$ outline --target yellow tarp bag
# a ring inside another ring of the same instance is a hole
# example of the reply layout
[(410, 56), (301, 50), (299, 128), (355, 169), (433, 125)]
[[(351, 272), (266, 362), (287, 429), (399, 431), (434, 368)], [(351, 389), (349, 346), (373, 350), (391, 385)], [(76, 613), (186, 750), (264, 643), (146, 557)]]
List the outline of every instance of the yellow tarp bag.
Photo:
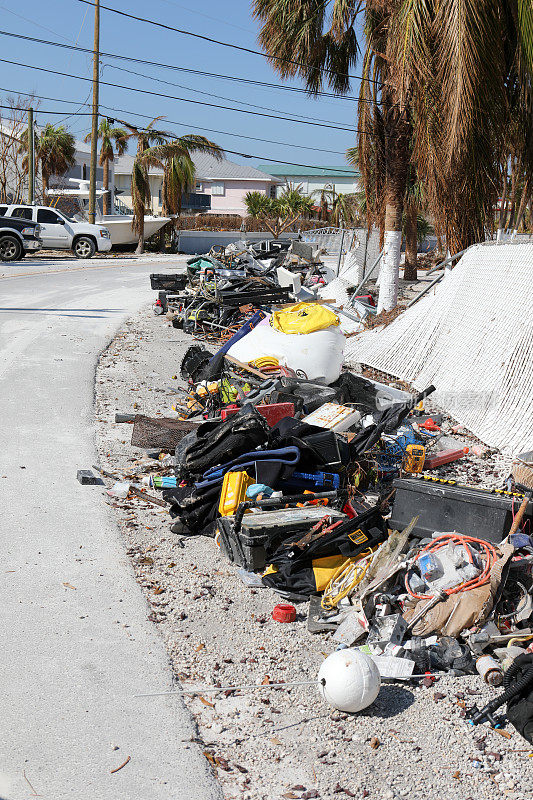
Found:
[(280, 331), (286, 334), (307, 334), (334, 326), (339, 326), (339, 318), (334, 312), (324, 306), (317, 303), (307, 302), (301, 302), (284, 309), (273, 313), (270, 322), (271, 326)]
[[(327, 556), (312, 560), (311, 565), (302, 569), (299, 579), (303, 578), (309, 585), (310, 590), (312, 586), (313, 593), (324, 591), (330, 582), (332, 578), (346, 561), (346, 556), (339, 554), (340, 555)], [(264, 576), (274, 574), (278, 572), (278, 568), (271, 563), (263, 574)]]
[(325, 591), (332, 578), (346, 561), (346, 556), (342, 555), (335, 555), (312, 560), (312, 570), (314, 574), (317, 592)]

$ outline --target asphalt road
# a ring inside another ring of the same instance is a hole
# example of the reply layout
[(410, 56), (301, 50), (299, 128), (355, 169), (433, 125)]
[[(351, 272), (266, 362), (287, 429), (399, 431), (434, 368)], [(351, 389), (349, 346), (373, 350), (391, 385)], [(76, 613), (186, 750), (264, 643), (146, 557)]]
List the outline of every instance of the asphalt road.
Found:
[[(163, 645), (152, 623), (147, 621), (148, 609), (135, 580), (110, 510), (104, 502), (101, 488), (80, 486), (75, 472), (95, 462), (93, 400), (94, 374), (97, 357), (126, 317), (154, 297), (149, 287), (148, 273), (174, 269), (184, 259), (168, 258), (162, 263), (136, 261), (50, 262), (25, 261), (15, 266), (0, 265), (0, 524), (2, 548), (0, 591), (0, 666), (2, 702), (0, 716), (0, 800), (24, 800), (37, 795), (48, 800), (199, 800), (222, 797), (198, 746), (189, 740), (195, 735), (191, 718), (179, 698), (135, 698), (139, 692), (170, 688), (171, 675)], [(130, 761), (117, 772), (111, 773), (130, 757)]]

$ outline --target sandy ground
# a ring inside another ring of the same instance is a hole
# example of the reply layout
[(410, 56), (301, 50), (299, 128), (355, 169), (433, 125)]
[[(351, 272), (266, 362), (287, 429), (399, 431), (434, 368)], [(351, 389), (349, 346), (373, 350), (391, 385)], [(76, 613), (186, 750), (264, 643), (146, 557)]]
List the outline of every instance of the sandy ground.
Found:
[[(463, 704), (481, 706), (495, 694), (476, 676), (464, 678), (442, 678), (432, 687), (384, 684), (376, 702), (366, 711), (352, 717), (326, 707), (314, 686), (207, 694), (185, 698), (197, 721), (201, 745), (218, 776), (226, 799), (339, 798), (467, 800), (501, 797), (523, 800), (533, 796), (533, 759), (525, 741), (510, 727), (506, 736), (484, 725), (472, 728), (464, 720)], [(149, 615), (163, 637), (176, 678), (176, 684), (232, 686), (315, 679), (321, 662), (335, 647), (328, 634), (311, 635), (306, 627), (307, 604), (298, 605), (298, 617), (294, 624), (279, 624), (270, 615), (279, 597), (267, 589), (245, 588), (232, 565), (220, 555), (212, 539), (181, 539), (170, 532), (167, 511), (139, 500), (113, 501), (102, 490), (102, 500), (115, 506), (128, 552), (151, 609)], [(121, 475), (149, 468), (144, 452), (130, 448), (131, 425), (114, 423), (115, 412), (168, 416), (183, 352), (193, 341), (147, 309), (130, 319), (100, 359), (96, 375), (96, 409), (101, 465)], [(158, 705), (164, 698), (132, 698), (133, 703)], [(156, 683), (137, 687), (138, 693), (162, 690)], [(375, 749), (369, 744), (374, 737), (380, 743)]]

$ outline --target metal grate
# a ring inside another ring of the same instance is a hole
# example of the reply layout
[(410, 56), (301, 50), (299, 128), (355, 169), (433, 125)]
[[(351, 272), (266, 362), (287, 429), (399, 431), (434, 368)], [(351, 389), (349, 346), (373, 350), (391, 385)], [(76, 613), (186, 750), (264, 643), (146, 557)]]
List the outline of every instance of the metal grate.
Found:
[(325, 249), (328, 254), (332, 255), (341, 253), (344, 254), (350, 246), (354, 231), (349, 229), (330, 227), (310, 230), (302, 232), (302, 241), (308, 243), (314, 243), (318, 246)]
[(138, 448), (167, 450), (172, 452), (186, 434), (196, 429), (199, 423), (187, 421), (182, 421), (171, 418), (152, 418), (141, 415), (136, 415), (132, 434), (131, 445)]

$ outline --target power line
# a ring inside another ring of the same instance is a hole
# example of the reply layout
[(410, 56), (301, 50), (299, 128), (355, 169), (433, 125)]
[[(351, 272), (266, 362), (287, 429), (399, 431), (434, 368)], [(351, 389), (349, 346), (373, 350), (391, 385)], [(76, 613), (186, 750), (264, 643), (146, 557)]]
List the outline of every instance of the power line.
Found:
[(220, 100), (225, 100), (254, 108), (285, 114), (287, 113), (304, 120), (311, 120), (323, 122), (328, 122), (320, 118), (312, 117), (291, 112), (283, 112), (276, 109), (226, 97), (213, 93), (191, 88), (177, 83), (148, 75), (132, 70), (127, 69), (114, 64), (105, 64), (104, 66), (153, 81), (183, 89), (198, 94), (216, 98)]
[(251, 30), (234, 24), (222, 19), (208, 15), (196, 9), (191, 9), (190, 7), (177, 3), (172, 0), (161, 0), (164, 2), (175, 7), (177, 7), (190, 13), (193, 13), (215, 22), (224, 24), (229, 27), (231, 27), (249, 34), (253, 33)]
[[(256, 141), (264, 143), (284, 146), (312, 151), (321, 152), (338, 155), (345, 155), (344, 151), (336, 151), (274, 140), (267, 139), (240, 134), (233, 132), (211, 129), (181, 121), (169, 120), (165, 119), (165, 123), (167, 123), (208, 132)], [(142, 114), (138, 112), (116, 108), (101, 104), (101, 108), (117, 113), (142, 117), (148, 119), (154, 119), (151, 115)], [(47, 101), (58, 102), (56, 98), (19, 91), (16, 94)], [(77, 101), (60, 100), (60, 102), (78, 106), (78, 110), (87, 105), (87, 98), (80, 106)], [(73, 116), (77, 116), (77, 112), (73, 112), (63, 119), (58, 121), (58, 124)], [(0, 87), (0, 91), (10, 92), (15, 90), (11, 88)]]
[[(121, 16), (127, 18), (163, 29), (169, 31), (189, 36), (211, 43), (245, 52), (262, 57), (309, 68), (315, 71), (333, 75), (337, 75), (351, 79), (362, 80), (374, 83), (379, 83), (379, 81), (362, 76), (358, 76), (308, 64), (304, 62), (300, 62), (273, 55), (267, 55), (261, 51), (234, 44), (196, 33), (164, 24), (160, 22), (135, 15), (110, 7), (100, 4), (100, 8)], [(75, 0), (78, 2), (94, 7), (95, 4), (89, 0)]]
[[(142, 59), (110, 52), (100, 51), (101, 57), (117, 59), (133, 63), (176, 71), (199, 76), (226, 80), (283, 91), (302, 93), (308, 97), (309, 93), (306, 89), (261, 81), (253, 79), (215, 73)], [(1, 35), (21, 40), (74, 51), (93, 56), (93, 50), (80, 46), (61, 43), (6, 31), (0, 30)], [(356, 103), (361, 102), (361, 98), (349, 98), (330, 92), (320, 91), (316, 96), (330, 98), (343, 101)]]
[[(61, 115), (65, 114), (65, 110), (61, 111), (46, 110), (38, 108), (36, 112), (49, 115)], [(28, 107), (22, 107), (0, 104), (0, 109), (8, 109), (16, 111), (28, 111)], [(91, 112), (77, 112), (75, 116), (91, 116)], [(4, 135), (0, 131), (0, 136)], [(32, 96), (37, 97), (36, 94)], [(69, 101), (63, 101), (66, 102), (71, 102)]]
[[(165, 124), (177, 125), (210, 133), (229, 136), (264, 143), (301, 149), (309, 151), (319, 152), (337, 155), (345, 155), (345, 151), (337, 151), (309, 146), (301, 145), (256, 137), (216, 129), (212, 129), (180, 121), (165, 119)], [(151, 115), (142, 114), (136, 111), (134, 112), (126, 110), (117, 109), (106, 105), (100, 107), (116, 113), (131, 115), (147, 119), (154, 119)]]
[[(276, 159), (271, 158), (261, 155), (244, 153), (223, 148), (225, 153), (238, 156), (249, 159), (256, 159), (260, 161), (276, 164), (301, 167), (308, 169), (317, 169), (316, 165), (303, 164)], [(356, 173), (355, 170), (351, 170), (340, 167), (335, 167), (336, 171), (345, 173), (348, 177), (355, 177)], [(50, 111), (42, 109), (38, 109), (39, 113), (47, 115), (60, 115), (65, 113), (65, 111)], [(12, 110), (27, 111), (27, 107), (20, 107), (0, 104), (0, 108), (4, 108)], [(77, 112), (75, 116), (92, 116), (92, 112)], [(118, 113), (131, 113), (136, 116), (149, 117), (135, 112), (122, 112), (117, 109)], [(73, 101), (61, 101), (75, 104)], [(0, 92), (5, 90), (0, 87)], [(172, 123), (176, 125), (182, 123)]]
[[(355, 128), (344, 127), (321, 122), (307, 121), (286, 117), (279, 115), (229, 107), (204, 101), (200, 101), (182, 97), (172, 96), (162, 93), (103, 81), (99, 81), (101, 85), (136, 92), (171, 100), (190, 103), (233, 112), (274, 119), (278, 121), (282, 120), (294, 123), (343, 131), (351, 133), (356, 132)], [(92, 82), (92, 79), (59, 71), (5, 59), (0, 59), (0, 62), (48, 73), (86, 82)]]
[(4, 5), (1, 5), (0, 8), (4, 11), (24, 21), (42, 29), (53, 34), (58, 35), (67, 42), (72, 41), (60, 33), (41, 24), (12, 10)]

